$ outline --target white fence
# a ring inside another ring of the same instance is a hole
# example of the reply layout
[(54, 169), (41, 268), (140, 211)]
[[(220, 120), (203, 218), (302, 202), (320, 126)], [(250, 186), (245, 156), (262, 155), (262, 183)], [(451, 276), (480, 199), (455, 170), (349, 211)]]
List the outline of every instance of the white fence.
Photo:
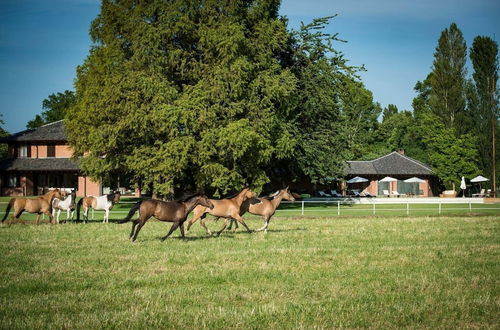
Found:
[[(489, 214), (500, 215), (500, 203), (492, 204), (485, 204), (483, 200), (478, 198), (452, 199), (429, 198), (425, 199), (418, 199), (374, 198), (370, 199), (364, 198), (360, 204), (359, 200), (351, 199), (325, 200), (308, 200), (291, 202), (287, 201), (282, 201), (280, 206), (277, 211), (277, 215), (286, 216), (295, 216), (320, 215), (324, 216), (359, 215), (409, 215), (421, 213), (428, 215), (439, 215), (445, 213), (469, 213), (485, 211)], [(122, 216), (128, 214), (128, 210), (115, 210), (110, 211), (111, 215), (118, 215)], [(102, 211), (95, 211), (92, 208), (88, 218), (95, 220), (95, 212), (101, 217)], [(135, 204), (135, 201), (122, 201), (118, 204)], [(9, 203), (7, 202), (0, 202), (0, 205)], [(4, 207), (1, 207), (0, 213), (4, 211)]]

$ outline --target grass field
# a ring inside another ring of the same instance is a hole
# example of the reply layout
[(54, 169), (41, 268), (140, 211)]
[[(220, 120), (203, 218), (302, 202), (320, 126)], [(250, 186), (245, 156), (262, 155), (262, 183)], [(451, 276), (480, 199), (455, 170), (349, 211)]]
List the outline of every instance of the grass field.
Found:
[[(349, 328), (364, 327), (387, 328), (500, 328), (500, 224), (498, 216), (458, 217), (359, 217), (315, 218), (275, 217), (268, 233), (227, 232), (216, 238), (208, 237), (196, 223), (187, 239), (180, 239), (178, 230), (168, 241), (160, 242), (158, 238), (166, 233), (170, 225), (154, 221), (147, 222), (135, 243), (127, 241), (130, 224), (101, 223), (50, 225), (17, 224), (0, 226), (1, 283), (0, 288), (0, 327), (8, 329), (43, 328), (232, 328)], [(248, 219), (249, 226), (254, 229), (261, 225), (261, 220)], [(210, 221), (209, 228), (217, 228), (223, 224)]]

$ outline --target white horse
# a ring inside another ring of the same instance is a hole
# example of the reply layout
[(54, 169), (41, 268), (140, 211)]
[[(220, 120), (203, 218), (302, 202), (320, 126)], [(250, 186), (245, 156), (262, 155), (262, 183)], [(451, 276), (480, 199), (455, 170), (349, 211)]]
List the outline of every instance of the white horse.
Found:
[(80, 219), (80, 209), (83, 204), (84, 211), (84, 216), (83, 221), (88, 220), (88, 212), (89, 208), (96, 210), (104, 210), (105, 212), (103, 223), (109, 222), (109, 213), (113, 206), (115, 204), (119, 202), (121, 196), (119, 191), (115, 192), (110, 194), (97, 197), (95, 196), (90, 196), (80, 199), (77, 205), (77, 221), (81, 220)]
[[(73, 219), (73, 215), (75, 208), (76, 195), (76, 191), (77, 190), (73, 189), (68, 197), (67, 197), (63, 200), (62, 200), (58, 198), (54, 198), (52, 201), (52, 216), (56, 218), (56, 223), (59, 223), (59, 219), (61, 211), (65, 211), (67, 212), (67, 216), (66, 221), (71, 220)], [(57, 211), (57, 215), (56, 217), (56, 213)], [(71, 212), (71, 217), (70, 215)]]

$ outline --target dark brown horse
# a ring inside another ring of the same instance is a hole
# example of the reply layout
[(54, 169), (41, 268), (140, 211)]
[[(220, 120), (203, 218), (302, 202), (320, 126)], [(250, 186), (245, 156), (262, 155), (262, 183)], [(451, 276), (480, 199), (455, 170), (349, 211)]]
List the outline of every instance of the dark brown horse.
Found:
[(166, 239), (173, 231), (180, 227), (181, 235), (184, 238), (184, 223), (188, 215), (195, 207), (200, 206), (204, 208), (212, 209), (214, 206), (206, 196), (199, 194), (197, 194), (178, 201), (172, 201), (148, 200), (140, 201), (133, 206), (125, 219), (118, 222), (123, 223), (130, 221), (130, 220), (137, 210), (139, 210), (139, 219), (133, 220), (132, 230), (129, 237), (135, 242), (139, 232), (148, 219), (153, 216), (161, 221), (168, 222), (173, 222), (173, 224), (166, 236), (162, 237), (162, 241)]
[[(240, 216), (248, 212), (255, 215), (259, 215), (263, 216), (265, 221), (263, 226), (255, 231), (260, 231), (264, 230), (266, 233), (271, 217), (274, 215), (277, 208), (280, 204), (283, 199), (291, 201), (295, 201), (295, 199), (290, 192), (288, 187), (280, 190), (276, 193), (268, 197), (263, 197), (257, 198), (261, 203), (250, 203), (250, 201), (245, 201), (242, 205), (240, 209)], [(231, 221), (230, 229), (233, 223)], [(237, 223), (235, 223), (237, 229)]]
[(41, 213), (48, 215), (51, 223), (53, 223), (52, 208), (52, 201), (55, 197), (60, 199), (63, 197), (59, 189), (54, 189), (39, 197), (30, 199), (26, 198), (13, 198), (9, 201), (4, 218), (2, 219), (2, 223), (5, 221), (12, 207), (14, 207), (14, 212), (10, 219), (9, 224), (11, 224), (14, 220), (18, 220), (21, 215), (24, 211), (31, 213), (37, 213), (36, 223), (38, 224)]
[(206, 218), (206, 212), (216, 217), (220, 217), (224, 218), (224, 225), (221, 230), (217, 232), (217, 236), (224, 231), (228, 223), (228, 219), (234, 219), (243, 225), (249, 233), (251, 231), (245, 223), (239, 212), (241, 206), (244, 201), (251, 199), (255, 197), (255, 193), (248, 188), (245, 188), (233, 198), (229, 198), (218, 200), (210, 199), (214, 206), (212, 210), (202, 206), (199, 206), (194, 209), (194, 216), (188, 223), (187, 232), (189, 232), (190, 227), (199, 219), (201, 218), (200, 224), (205, 228), (206, 232), (210, 235), (213, 233), (205, 226)]

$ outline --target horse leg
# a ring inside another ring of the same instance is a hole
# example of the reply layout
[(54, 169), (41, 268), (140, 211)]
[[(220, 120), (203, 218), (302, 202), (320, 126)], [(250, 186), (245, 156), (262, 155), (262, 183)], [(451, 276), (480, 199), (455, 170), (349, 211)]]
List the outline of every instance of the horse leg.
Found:
[(188, 221), (188, 225), (186, 231), (186, 233), (189, 233), (191, 226), (204, 214), (197, 214), (195, 213), (192, 218)]
[(87, 219), (88, 222), (88, 208), (84, 208), (83, 221), (84, 224)]
[(184, 238), (185, 238), (184, 226), (184, 222), (182, 222), (179, 227), (180, 227), (181, 237)]
[(168, 238), (171, 233), (179, 227), (179, 222), (174, 222), (172, 226), (166, 236), (162, 237), (161, 240), (163, 241), (167, 238)]
[(258, 232), (264, 230), (266, 233), (267, 231), (267, 230), (271, 216), (265, 216), (265, 221), (264, 226), (256, 230), (256, 232)]
[(109, 221), (109, 209), (106, 209), (105, 211), (104, 220), (103, 218), (103, 223), (108, 223)]
[(134, 235), (132, 239), (132, 241), (133, 243), (136, 239), (138, 235), (138, 234), (143, 226), (147, 220), (147, 219), (143, 221), (140, 221), (138, 225)]
[(51, 224), (55, 224), (54, 219), (51, 213), (49, 213), (51, 212), (47, 210), (42, 213), (45, 214), (49, 217), (49, 221)]
[(235, 215), (234, 218), (247, 229), (247, 230), (250, 234), (252, 232), (246, 224), (241, 216), (237, 215)]
[(36, 222), (37, 226), (39, 224), (40, 214), (40, 213), (37, 214)]
[(20, 217), (24, 211), (22, 208), (16, 215), (16, 212), (14, 212), (9, 221), (9, 225), (11, 225), (13, 222), (13, 220), (19, 220), (24, 223), (25, 222), (21, 220)]
[(205, 214), (201, 217), (200, 224), (203, 228), (205, 228), (206, 231), (208, 235), (212, 235), (212, 233), (209, 229), (205, 224), (206, 220), (207, 222), (206, 214)]
[(228, 222), (228, 218), (224, 218), (224, 224), (222, 228), (216, 233), (216, 236), (218, 236), (224, 231), (227, 226)]
[(132, 228), (131, 232), (129, 236), (129, 240), (130, 239), (132, 238), (134, 234), (135, 228), (139, 222), (139, 220), (133, 220)]

